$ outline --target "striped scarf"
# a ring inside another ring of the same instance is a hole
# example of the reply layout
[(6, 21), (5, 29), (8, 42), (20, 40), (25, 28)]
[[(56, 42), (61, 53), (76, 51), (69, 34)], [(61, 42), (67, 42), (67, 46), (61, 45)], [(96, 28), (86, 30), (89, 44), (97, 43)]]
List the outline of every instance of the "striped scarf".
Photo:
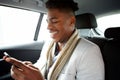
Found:
[(47, 60), (46, 69), (49, 69), (50, 65), (51, 67), (47, 76), (47, 80), (57, 80), (57, 78), (62, 70), (67, 61), (69, 60), (76, 46), (80, 39), (79, 34), (78, 36), (78, 32), (76, 29), (75, 31), (67, 42), (64, 47), (59, 53), (59, 55), (55, 62), (53, 64), (53, 60), (52, 62), (53, 56), (52, 51), (55, 43), (52, 41), (48, 49), (47, 54)]

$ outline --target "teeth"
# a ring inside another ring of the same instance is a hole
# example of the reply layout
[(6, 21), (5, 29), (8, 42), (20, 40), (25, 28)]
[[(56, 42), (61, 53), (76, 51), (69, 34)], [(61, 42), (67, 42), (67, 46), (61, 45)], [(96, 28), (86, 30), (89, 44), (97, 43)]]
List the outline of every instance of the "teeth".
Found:
[(50, 33), (51, 35), (52, 36), (53, 36), (59, 32), (55, 31)]
[(58, 33), (56, 32), (58, 31), (52, 31), (49, 33), (54, 34)]
[(57, 32), (58, 31), (54, 32), (51, 32), (51, 34), (56, 34)]

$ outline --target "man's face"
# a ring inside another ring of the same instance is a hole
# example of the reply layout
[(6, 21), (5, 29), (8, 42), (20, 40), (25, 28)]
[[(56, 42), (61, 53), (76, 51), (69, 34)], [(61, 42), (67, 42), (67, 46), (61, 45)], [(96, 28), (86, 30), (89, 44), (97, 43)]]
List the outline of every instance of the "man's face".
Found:
[(65, 12), (61, 12), (60, 10), (56, 9), (48, 9), (48, 15), (47, 19), (48, 25), (47, 29), (49, 30), (51, 37), (55, 42), (66, 42), (68, 40), (72, 33), (74, 29), (74, 25), (73, 27), (74, 21), (72, 20), (74, 20), (73, 16), (69, 16), (71, 15)]

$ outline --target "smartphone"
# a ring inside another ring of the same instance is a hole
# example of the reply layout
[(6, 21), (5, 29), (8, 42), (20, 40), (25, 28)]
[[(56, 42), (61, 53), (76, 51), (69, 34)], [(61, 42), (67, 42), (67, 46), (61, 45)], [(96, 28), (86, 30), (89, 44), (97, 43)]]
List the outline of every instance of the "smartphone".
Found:
[(6, 52), (3, 53), (3, 54), (8, 57), (10, 57), (10, 55)]
[[(10, 55), (6, 52), (3, 53), (3, 54), (8, 57), (10, 57)], [(1, 58), (0, 61), (1, 61), (5, 60)]]

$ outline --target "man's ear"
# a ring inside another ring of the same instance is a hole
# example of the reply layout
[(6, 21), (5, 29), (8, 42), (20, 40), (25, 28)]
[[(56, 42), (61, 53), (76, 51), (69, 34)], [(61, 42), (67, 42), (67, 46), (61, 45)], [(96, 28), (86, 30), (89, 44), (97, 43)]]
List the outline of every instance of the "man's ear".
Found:
[(70, 23), (70, 29), (73, 31), (75, 28), (76, 19), (75, 16), (71, 16)]
[(75, 22), (76, 22), (75, 16), (71, 16), (71, 26), (75, 26)]

